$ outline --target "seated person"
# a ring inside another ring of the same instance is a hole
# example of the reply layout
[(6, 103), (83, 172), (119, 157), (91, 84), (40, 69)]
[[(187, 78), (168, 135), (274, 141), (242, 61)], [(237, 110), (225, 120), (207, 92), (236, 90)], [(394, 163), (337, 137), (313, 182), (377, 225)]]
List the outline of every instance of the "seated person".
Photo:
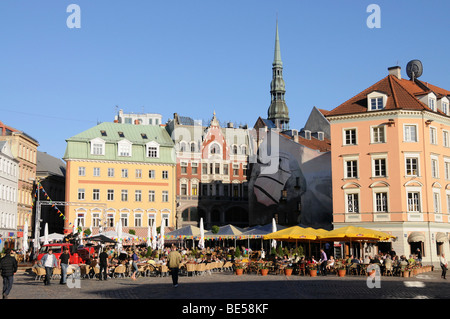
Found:
[(335, 260), (333, 256), (330, 256), (329, 261), (328, 259), (326, 269), (329, 270), (334, 268), (335, 264)]

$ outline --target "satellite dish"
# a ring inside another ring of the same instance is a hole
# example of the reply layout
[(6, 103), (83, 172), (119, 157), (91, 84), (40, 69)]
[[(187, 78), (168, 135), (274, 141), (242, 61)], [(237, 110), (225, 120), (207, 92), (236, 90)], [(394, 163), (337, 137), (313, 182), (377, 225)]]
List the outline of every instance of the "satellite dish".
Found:
[(421, 76), (423, 72), (423, 66), (420, 60), (412, 60), (407, 64), (406, 69), (407, 74), (411, 80), (413, 80)]

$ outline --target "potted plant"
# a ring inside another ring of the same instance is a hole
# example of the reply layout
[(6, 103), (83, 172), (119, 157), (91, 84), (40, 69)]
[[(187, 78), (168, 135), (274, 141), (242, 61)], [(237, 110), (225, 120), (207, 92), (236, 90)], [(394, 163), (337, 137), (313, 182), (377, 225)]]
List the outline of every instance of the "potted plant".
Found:
[(235, 267), (235, 271), (236, 275), (242, 275), (243, 273), (244, 267), (242, 265), (238, 264)]
[(292, 274), (293, 268), (292, 266), (288, 266), (284, 268), (284, 272), (286, 276), (291, 276)]
[(262, 276), (266, 276), (267, 275), (269, 270), (268, 266), (264, 263), (263, 263), (259, 265), (259, 269)]
[(346, 274), (346, 268), (345, 264), (344, 264), (341, 262), (337, 262), (335, 268), (337, 271), (338, 276), (340, 277), (344, 277)]
[(308, 263), (307, 268), (309, 271), (310, 276), (312, 277), (316, 277), (317, 275), (317, 264), (309, 264)]

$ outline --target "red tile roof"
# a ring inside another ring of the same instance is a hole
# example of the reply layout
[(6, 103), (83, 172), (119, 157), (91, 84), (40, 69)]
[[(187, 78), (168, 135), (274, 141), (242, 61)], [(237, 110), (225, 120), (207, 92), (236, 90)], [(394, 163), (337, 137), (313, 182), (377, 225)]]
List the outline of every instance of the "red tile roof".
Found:
[(384, 110), (404, 109), (413, 110), (431, 110), (428, 106), (420, 101), (417, 96), (433, 92), (439, 97), (450, 95), (450, 91), (438, 87), (418, 80), (413, 81), (405, 79), (399, 79), (393, 75), (388, 75), (388, 76), (361, 92), (332, 110), (328, 112), (325, 116), (344, 115), (348, 114), (363, 113), (368, 112), (367, 95), (374, 91), (379, 91), (385, 93), (388, 97)]

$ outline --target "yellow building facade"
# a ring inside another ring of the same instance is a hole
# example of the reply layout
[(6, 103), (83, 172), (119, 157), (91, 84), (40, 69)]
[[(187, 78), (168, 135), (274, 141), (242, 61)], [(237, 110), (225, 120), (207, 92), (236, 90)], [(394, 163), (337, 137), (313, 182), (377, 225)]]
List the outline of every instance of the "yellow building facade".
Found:
[(142, 238), (147, 236), (148, 227), (156, 223), (156, 226), (174, 227), (176, 211), (176, 191), (175, 187), (176, 169), (172, 142), (164, 127), (110, 123), (103, 123), (67, 140), (68, 144), (64, 159), (67, 163), (66, 182), (66, 210), (64, 232), (68, 233), (72, 232), (74, 225), (91, 230), (94, 235), (102, 231), (114, 230), (120, 219), (124, 232), (133, 230), (136, 235)]

